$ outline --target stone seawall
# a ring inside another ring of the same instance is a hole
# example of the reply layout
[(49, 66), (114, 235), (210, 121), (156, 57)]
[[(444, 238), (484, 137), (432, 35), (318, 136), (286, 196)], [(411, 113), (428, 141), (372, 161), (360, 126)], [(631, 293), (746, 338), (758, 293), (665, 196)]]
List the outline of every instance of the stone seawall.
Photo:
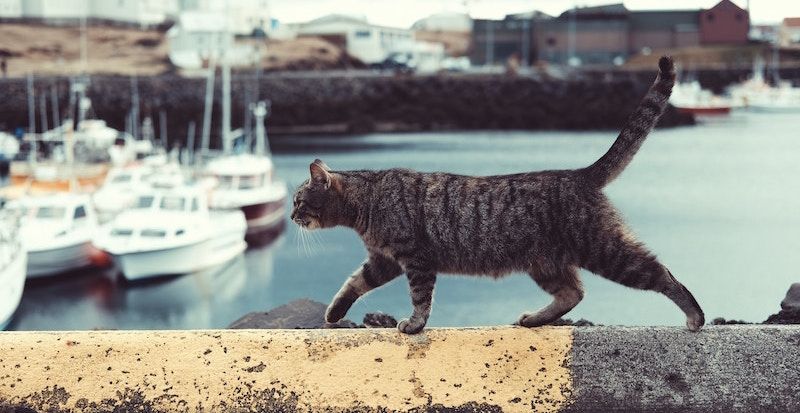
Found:
[(513, 412), (800, 412), (800, 378), (800, 326), (708, 326), (696, 334), (677, 327), (583, 327), (427, 329), (412, 337), (391, 329), (167, 331), (41, 332), (0, 333), (0, 412)]
[[(590, 76), (582, 80), (537, 80), (529, 77), (496, 75), (385, 76), (363, 73), (356, 75), (303, 76), (271, 74), (262, 78), (257, 89), (252, 77), (235, 76), (232, 84), (233, 126), (242, 125), (245, 95), (259, 90), (261, 98), (269, 98), (273, 103), (272, 113), (268, 121), (269, 133), (341, 132), (460, 130), (489, 129), (551, 130), (618, 129), (642, 97), (655, 76), (654, 72), (617, 75), (604, 79), (598, 76)], [(159, 111), (166, 111), (169, 142), (185, 141), (188, 122), (196, 121), (198, 134), (202, 123), (205, 80), (165, 76), (137, 78), (142, 114), (153, 117), (156, 134), (160, 130)], [(88, 93), (97, 116), (116, 128), (124, 129), (126, 115), (131, 108), (131, 81), (128, 77), (110, 76), (93, 76)], [(11, 130), (28, 125), (26, 79), (0, 79), (0, 129)], [(67, 79), (36, 78), (36, 94), (48, 93), (47, 109), (50, 114), (49, 92), (54, 84), (61, 97), (60, 107), (67, 108)], [(693, 119), (677, 113), (670, 107), (662, 120), (662, 127), (693, 123)], [(220, 102), (218, 81), (215, 101), (213, 134), (217, 136)], [(37, 97), (37, 119), (39, 102)]]

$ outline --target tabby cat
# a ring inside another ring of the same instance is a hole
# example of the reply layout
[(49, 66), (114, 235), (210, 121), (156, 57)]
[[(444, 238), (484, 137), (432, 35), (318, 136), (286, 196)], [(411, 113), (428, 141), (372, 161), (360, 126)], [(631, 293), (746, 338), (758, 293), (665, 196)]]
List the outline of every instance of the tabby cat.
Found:
[(660, 73), (608, 152), (589, 167), (573, 170), (557, 170), (497, 176), (466, 176), (443, 173), (422, 173), (406, 169), (393, 169), (377, 171), (333, 171), (319, 159), (310, 164), (310, 178), (299, 187), (294, 197), (292, 220), (306, 229), (346, 226), (358, 232), (366, 247), (369, 257), (345, 282), (327, 309), (325, 317), (330, 324), (340, 320), (359, 297), (405, 273), (410, 286), (413, 314), (398, 324), (399, 331), (412, 334), (422, 331), (430, 315), (434, 286), (438, 272), (501, 277), (512, 272), (526, 272), (543, 289), (554, 297), (552, 303), (535, 312), (522, 314), (516, 324), (530, 328), (550, 323), (568, 312), (580, 302), (584, 294), (578, 271), (582, 268), (629, 287), (663, 293), (685, 313), (689, 330), (698, 331), (704, 323), (703, 312), (693, 296), (648, 249), (628, 231), (620, 216), (603, 192), (603, 187), (617, 177), (629, 163), (664, 110), (676, 79), (671, 58), (662, 57), (659, 62)]

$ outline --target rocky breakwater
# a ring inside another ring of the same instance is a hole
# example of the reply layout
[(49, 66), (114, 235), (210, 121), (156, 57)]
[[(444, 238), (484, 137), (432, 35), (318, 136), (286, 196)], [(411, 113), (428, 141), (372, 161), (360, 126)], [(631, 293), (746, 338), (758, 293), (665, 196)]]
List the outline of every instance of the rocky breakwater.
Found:
[[(588, 78), (568, 80), (558, 79), (538, 79), (523, 76), (450, 74), (430, 76), (386, 76), (364, 72), (329, 74), (320, 72), (312, 75), (268, 74), (256, 81), (251, 75), (234, 75), (232, 85), (233, 125), (241, 125), (244, 118), (246, 97), (272, 100), (272, 110), (268, 123), (269, 133), (362, 133), (376, 131), (474, 130), (481, 129), (553, 130), (557, 129), (580, 130), (619, 129), (650, 86), (654, 73), (648, 72), (607, 80)], [(202, 124), (205, 80), (166, 75), (138, 78), (136, 83), (140, 97), (142, 117), (150, 116), (155, 123), (154, 131), (160, 131), (159, 112), (166, 112), (168, 137), (171, 145), (185, 141), (188, 123)], [(124, 129), (126, 115), (131, 109), (131, 78), (119, 76), (93, 76), (88, 91), (96, 115), (117, 129)], [(11, 130), (28, 125), (26, 79), (0, 80), (0, 129)], [(49, 93), (53, 84), (59, 92), (61, 113), (67, 113), (68, 80), (64, 78), (36, 78), (36, 94)], [(670, 106), (661, 120), (660, 126), (673, 126), (693, 123), (693, 118), (679, 114)], [(221, 99), (218, 92), (215, 98), (213, 134), (217, 133)]]

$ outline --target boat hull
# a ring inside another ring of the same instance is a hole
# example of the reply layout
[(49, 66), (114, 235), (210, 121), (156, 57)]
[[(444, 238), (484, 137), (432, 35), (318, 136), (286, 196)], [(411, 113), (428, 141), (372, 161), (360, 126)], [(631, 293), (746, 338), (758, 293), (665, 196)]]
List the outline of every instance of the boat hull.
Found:
[(247, 236), (256, 234), (276, 228), (283, 221), (286, 211), (286, 196), (279, 199), (267, 202), (243, 206), (239, 209), (244, 213), (247, 224)]
[(4, 268), (0, 268), (0, 300), (0, 330), (4, 330), (10, 322), (21, 300), (24, 287), (27, 256), (23, 251), (19, 250), (14, 257)]
[(126, 279), (133, 281), (161, 276), (191, 273), (224, 263), (234, 258), (246, 249), (246, 244), (243, 239), (243, 230), (235, 230), (223, 233), (197, 243), (166, 249), (136, 252), (117, 255), (112, 255), (113, 260)]
[(731, 106), (722, 106), (718, 107), (676, 107), (679, 113), (698, 115), (710, 116), (717, 115), (725, 115), (729, 114), (731, 110)]
[(84, 268), (92, 265), (92, 247), (90, 242), (88, 241), (58, 248), (35, 251), (28, 251), (27, 268), (27, 279), (36, 278), (54, 275), (75, 269)]
[(800, 105), (768, 105), (752, 104), (747, 106), (752, 112), (766, 113), (787, 114), (800, 113)]

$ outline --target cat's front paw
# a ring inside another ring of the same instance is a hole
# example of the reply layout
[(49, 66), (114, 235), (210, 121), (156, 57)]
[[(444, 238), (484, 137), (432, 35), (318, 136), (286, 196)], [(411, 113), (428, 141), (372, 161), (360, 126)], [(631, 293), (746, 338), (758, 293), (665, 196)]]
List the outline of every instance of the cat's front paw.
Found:
[(416, 334), (422, 331), (425, 325), (425, 322), (414, 322), (408, 319), (404, 319), (399, 322), (397, 326), (399, 331), (406, 334)]
[(345, 315), (348, 308), (343, 306), (339, 306), (332, 304), (326, 309), (325, 318), (326, 323), (332, 324), (336, 323), (342, 319)]

